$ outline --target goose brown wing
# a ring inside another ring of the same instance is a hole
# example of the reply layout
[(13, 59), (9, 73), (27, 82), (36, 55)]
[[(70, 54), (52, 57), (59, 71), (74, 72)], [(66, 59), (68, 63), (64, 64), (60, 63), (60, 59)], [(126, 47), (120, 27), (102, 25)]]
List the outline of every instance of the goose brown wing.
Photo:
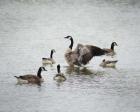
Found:
[(76, 64), (77, 65), (78, 60), (77, 62), (78, 58), (78, 54), (74, 51), (68, 53), (66, 53), (65, 56), (66, 59), (70, 66), (71, 65)]
[(105, 54), (106, 52), (107, 54), (107, 51), (103, 49), (102, 49), (99, 47), (90, 45), (86, 45), (86, 47), (91, 51), (89, 52), (93, 55), (91, 56), (100, 56)]
[(34, 75), (28, 74), (29, 75), (20, 76), (18, 77), (24, 80), (37, 79), (38, 79), (38, 77)]
[(112, 52), (112, 49), (103, 48), (103, 50), (104, 50), (108, 53)]
[(98, 47), (90, 45), (86, 45), (82, 47), (78, 50), (80, 50), (79, 53), (79, 58), (78, 56), (79, 59), (77, 60), (81, 61), (79, 62), (85, 65), (95, 56), (100, 56), (105, 54), (106, 52), (106, 51)]

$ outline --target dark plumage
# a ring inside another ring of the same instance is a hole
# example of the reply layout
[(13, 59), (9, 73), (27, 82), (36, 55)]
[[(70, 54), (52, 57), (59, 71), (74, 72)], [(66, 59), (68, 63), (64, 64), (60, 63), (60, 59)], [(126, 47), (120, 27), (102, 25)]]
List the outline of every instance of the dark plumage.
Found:
[(65, 38), (70, 40), (71, 42), (71, 43), (68, 50), (67, 50), (65, 54), (65, 58), (67, 62), (70, 66), (72, 66), (76, 65), (81, 66), (82, 64), (85, 65), (95, 56), (100, 56), (105, 54), (106, 52), (107, 54), (107, 51), (100, 48), (96, 46), (88, 45), (86, 45), (78, 44), (74, 51), (72, 51), (73, 45), (74, 42), (72, 37), (70, 36), (69, 36), (65, 37)]
[(37, 84), (42, 82), (43, 80), (41, 74), (42, 71), (48, 71), (43, 67), (39, 67), (37, 74), (38, 75), (26, 74), (28, 75), (18, 76), (13, 76), (16, 77), (19, 83), (37, 83)]
[(95, 56), (100, 56), (106, 54), (104, 53), (108, 53), (106, 51), (98, 47), (90, 45), (86, 45), (84, 46), (88, 48), (87, 49), (90, 51), (86, 53), (81, 56), (81, 62), (79, 62), (85, 65)]

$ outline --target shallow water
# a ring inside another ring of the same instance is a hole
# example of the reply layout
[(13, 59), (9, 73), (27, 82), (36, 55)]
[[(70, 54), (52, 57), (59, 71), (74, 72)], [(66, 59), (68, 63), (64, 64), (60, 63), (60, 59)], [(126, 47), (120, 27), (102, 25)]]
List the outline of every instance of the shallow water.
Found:
[[(140, 2), (137, 0), (112, 0), (46, 0), (1, 0), (0, 3), (0, 58), (1, 65), (0, 72), (0, 112), (55, 112), (59, 111), (64, 112), (108, 112), (139, 112), (140, 110), (140, 68), (140, 62), (139, 58), (140, 54), (140, 31), (139, 33), (140, 25)], [(116, 41), (119, 46), (114, 48), (117, 54), (113, 59), (117, 59), (118, 61), (115, 69), (109, 68), (101, 68), (99, 65), (104, 58), (111, 59), (113, 58), (105, 56), (93, 58), (91, 62), (84, 68), (79, 69), (77, 68), (72, 69), (68, 67), (64, 59), (64, 53), (70, 42), (62, 37), (72, 35), (74, 39), (74, 48), (78, 42), (79, 43), (92, 44), (104, 48), (110, 47), (111, 41)], [(67, 79), (64, 83), (58, 83), (53, 81), (53, 77), (56, 73), (56, 64), (52, 67), (48, 66), (45, 68), (49, 71), (41, 73), (45, 80), (45, 81), (41, 86), (35, 85), (17, 85), (14, 76), (37, 72), (38, 67), (42, 65), (41, 58), (49, 56), (51, 48), (56, 50), (54, 57), (57, 63), (61, 64), (61, 71), (66, 75)]]

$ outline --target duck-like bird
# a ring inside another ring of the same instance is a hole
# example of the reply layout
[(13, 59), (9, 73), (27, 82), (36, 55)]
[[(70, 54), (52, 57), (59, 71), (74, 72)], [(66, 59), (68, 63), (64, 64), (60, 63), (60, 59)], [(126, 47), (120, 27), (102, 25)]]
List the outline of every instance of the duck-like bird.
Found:
[(111, 45), (111, 47), (109, 48), (105, 48), (103, 49), (107, 51), (106, 55), (110, 56), (114, 56), (116, 54), (114, 50), (114, 46), (118, 46), (116, 42), (112, 42)]
[(58, 74), (56, 74), (56, 77), (55, 75), (53, 79), (59, 82), (65, 81), (66, 79), (66, 78), (62, 72), (61, 74), (60, 65), (59, 63), (57, 66), (57, 70)]
[(107, 51), (96, 46), (90, 45), (88, 45), (78, 44), (76, 48), (74, 48), (76, 49), (72, 51), (73, 46), (74, 42), (72, 37), (70, 36), (66, 36), (68, 37), (63, 37), (70, 40), (71, 42), (71, 43), (68, 49), (65, 53), (65, 59), (67, 63), (71, 66), (77, 65), (78, 66), (84, 65), (88, 64), (91, 59), (95, 56), (99, 56), (103, 55), (107, 53)]
[(56, 52), (54, 51), (56, 50), (52, 49), (50, 54), (50, 58), (42, 58), (42, 64), (51, 64), (49, 65), (55, 64), (55, 60), (53, 58), (53, 54)]
[(18, 83), (22, 84), (25, 83), (32, 83), (41, 84), (39, 83), (43, 82), (43, 77), (42, 79), (41, 72), (44, 71), (48, 71), (43, 67), (39, 67), (37, 74), (37, 75), (30, 74), (19, 76), (13, 76), (17, 78)]
[(114, 68), (116, 64), (118, 61), (119, 60), (114, 60), (112, 61), (103, 59), (101, 64), (100, 65), (100, 66), (105, 67), (110, 67)]

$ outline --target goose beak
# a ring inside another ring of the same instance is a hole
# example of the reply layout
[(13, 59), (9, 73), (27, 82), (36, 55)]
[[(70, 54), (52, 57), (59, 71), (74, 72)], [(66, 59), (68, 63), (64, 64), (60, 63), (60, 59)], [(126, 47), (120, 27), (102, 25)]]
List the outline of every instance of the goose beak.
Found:
[(48, 71), (44, 68), (43, 69), (44, 71)]
[(70, 36), (67, 36), (63, 38), (68, 39), (73, 38)]
[(44, 71), (47, 71), (45, 68)]
[(118, 45), (115, 41), (115, 45), (118, 46)]
[(67, 39), (70, 37), (67, 36), (63, 38)]

